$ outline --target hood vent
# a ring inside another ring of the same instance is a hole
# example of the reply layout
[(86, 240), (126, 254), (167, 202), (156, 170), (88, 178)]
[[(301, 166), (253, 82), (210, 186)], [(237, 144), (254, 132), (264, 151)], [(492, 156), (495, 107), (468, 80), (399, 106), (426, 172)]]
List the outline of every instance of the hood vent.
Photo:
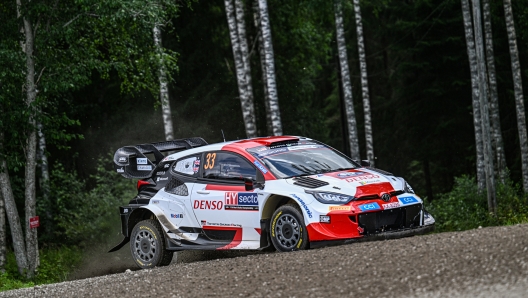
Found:
[(327, 182), (312, 178), (308, 177), (298, 177), (293, 179), (294, 180), (294, 184), (303, 187), (310, 188), (315, 189), (313, 188), (317, 188), (328, 185), (330, 184)]

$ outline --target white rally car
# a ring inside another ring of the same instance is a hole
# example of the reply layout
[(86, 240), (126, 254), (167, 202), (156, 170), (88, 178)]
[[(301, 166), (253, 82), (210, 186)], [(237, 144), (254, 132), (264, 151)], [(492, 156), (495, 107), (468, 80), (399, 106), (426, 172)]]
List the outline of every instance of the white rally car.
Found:
[[(309, 138), (286, 136), (248, 139), (208, 145), (201, 137), (122, 147), (115, 152), (114, 161), (116, 171), (127, 178), (140, 179), (137, 184), (138, 194), (125, 206), (120, 207), (123, 241), (109, 252), (116, 251), (129, 242), (133, 258), (139, 267), (147, 268), (169, 264), (175, 251), (190, 250), (218, 250), (235, 249), (256, 250), (273, 247), (279, 251), (289, 251), (364, 240), (394, 238), (425, 233), (434, 230), (434, 218), (423, 209), (423, 202), (404, 179), (370, 166), (367, 161), (356, 162), (331, 147)], [(165, 157), (161, 152), (175, 152)]]

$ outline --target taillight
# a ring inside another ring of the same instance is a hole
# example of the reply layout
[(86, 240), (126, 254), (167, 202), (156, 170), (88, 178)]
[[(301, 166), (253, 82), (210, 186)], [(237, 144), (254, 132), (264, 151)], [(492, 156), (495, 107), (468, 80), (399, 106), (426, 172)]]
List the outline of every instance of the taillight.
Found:
[(139, 180), (137, 183), (137, 190), (140, 191), (138, 190), (142, 187), (141, 186), (145, 185), (149, 185), (150, 183), (146, 181), (142, 180)]

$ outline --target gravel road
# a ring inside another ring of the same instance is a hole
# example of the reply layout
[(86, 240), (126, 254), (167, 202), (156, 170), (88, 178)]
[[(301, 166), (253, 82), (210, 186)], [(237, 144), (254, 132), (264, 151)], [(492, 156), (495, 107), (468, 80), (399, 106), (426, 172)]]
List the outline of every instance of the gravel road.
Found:
[[(0, 297), (207, 297), (214, 296), (227, 297), (240, 296), (261, 297), (265, 296), (282, 297), (484, 297), (528, 297), (528, 224), (503, 227), (493, 227), (454, 233), (443, 233), (392, 240), (360, 243), (291, 253), (235, 253), (232, 252), (181, 253), (178, 259), (167, 267), (125, 272), (0, 293)], [(123, 248), (121, 253), (128, 253), (128, 249)]]

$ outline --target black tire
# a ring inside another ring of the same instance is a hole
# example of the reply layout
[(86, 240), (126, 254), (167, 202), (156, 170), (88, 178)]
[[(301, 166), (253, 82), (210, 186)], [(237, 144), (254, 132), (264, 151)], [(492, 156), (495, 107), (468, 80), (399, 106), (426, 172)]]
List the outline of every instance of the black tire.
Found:
[(144, 220), (137, 223), (132, 231), (130, 239), (130, 247), (133, 259), (138, 266), (143, 269), (156, 267), (157, 266), (167, 266), (172, 260), (173, 256), (173, 252), (165, 249), (166, 242), (165, 244), (164, 234), (158, 221), (152, 219)]
[(280, 207), (275, 211), (270, 222), (270, 231), (272, 244), (278, 251), (282, 252), (302, 250), (308, 247), (308, 237), (307, 232), (302, 214), (294, 205), (287, 204)]

